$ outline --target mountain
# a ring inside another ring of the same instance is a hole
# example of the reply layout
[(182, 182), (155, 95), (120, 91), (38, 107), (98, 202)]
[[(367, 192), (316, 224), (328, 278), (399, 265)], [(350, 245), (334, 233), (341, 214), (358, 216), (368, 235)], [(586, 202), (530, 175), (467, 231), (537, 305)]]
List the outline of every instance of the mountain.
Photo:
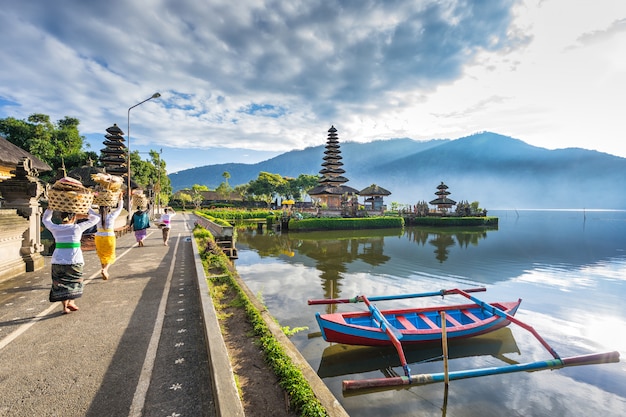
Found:
[[(436, 187), (443, 181), (449, 186), (450, 198), (457, 200), (477, 201), (486, 209), (511, 208), (579, 208), (626, 209), (626, 195), (620, 187), (626, 182), (626, 159), (605, 153), (576, 148), (552, 150), (529, 145), (520, 140), (490, 132), (483, 132), (453, 140), (447, 139), (420, 141), (405, 138), (375, 141), (368, 143), (340, 142), (346, 177), (351, 180), (346, 184), (359, 190), (375, 183), (391, 191), (392, 195), (386, 198), (388, 206), (392, 201), (411, 205), (421, 201), (429, 201), (435, 198)], [(244, 184), (257, 177), (259, 172), (265, 171), (295, 178), (301, 174), (319, 174), (325, 149), (324, 145), (288, 152), (256, 164), (223, 164), (198, 167), (169, 175), (174, 190), (190, 187), (194, 184), (202, 184), (214, 189), (223, 181), (222, 172), (229, 171), (231, 185)]]

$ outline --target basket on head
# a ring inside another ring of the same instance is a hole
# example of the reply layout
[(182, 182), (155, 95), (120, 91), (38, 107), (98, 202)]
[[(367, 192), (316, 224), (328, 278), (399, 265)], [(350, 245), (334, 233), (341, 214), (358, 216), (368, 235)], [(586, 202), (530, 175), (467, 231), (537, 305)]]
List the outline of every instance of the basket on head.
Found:
[(109, 189), (101, 189), (99, 188), (94, 190), (94, 194), (93, 203), (94, 205), (103, 206), (107, 206), (111, 207), (119, 205), (119, 200), (121, 191), (113, 191)]
[(72, 191), (56, 190), (55, 188), (48, 190), (48, 207), (53, 210), (81, 214), (87, 214), (93, 202), (93, 193), (86, 189), (82, 192)]
[(148, 197), (142, 194), (133, 194), (132, 199), (132, 206), (133, 208), (140, 207), (144, 210), (146, 208), (148, 203)]

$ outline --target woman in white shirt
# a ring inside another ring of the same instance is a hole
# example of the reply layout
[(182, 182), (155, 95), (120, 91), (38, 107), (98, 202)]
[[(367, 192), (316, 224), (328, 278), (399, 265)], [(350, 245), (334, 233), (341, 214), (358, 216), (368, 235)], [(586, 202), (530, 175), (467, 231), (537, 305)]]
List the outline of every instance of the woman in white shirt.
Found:
[(48, 208), (44, 213), (42, 219), (43, 224), (53, 235), (55, 242), (55, 249), (52, 255), (51, 263), (52, 277), (52, 285), (49, 296), (49, 302), (61, 301), (63, 310), (62, 314), (66, 314), (79, 309), (76, 305), (74, 300), (82, 296), (83, 290), (83, 270), (84, 260), (80, 242), (83, 232), (97, 224), (101, 217), (90, 208), (87, 220), (76, 224), (77, 217), (75, 213), (61, 212), (61, 224), (56, 224), (52, 221), (53, 211)]
[(114, 229), (115, 221), (120, 214), (123, 208), (123, 197), (121, 193), (116, 210), (111, 211), (109, 206), (100, 206), (99, 211), (101, 220), (98, 224), (97, 231), (95, 235), (95, 244), (97, 253), (101, 263), (101, 273), (103, 280), (109, 280), (108, 268), (116, 261), (116, 238)]
[(175, 211), (171, 209), (165, 208), (163, 213), (159, 221), (162, 231), (163, 242), (165, 246), (168, 246), (168, 241), (171, 225), (171, 218), (175, 216)]

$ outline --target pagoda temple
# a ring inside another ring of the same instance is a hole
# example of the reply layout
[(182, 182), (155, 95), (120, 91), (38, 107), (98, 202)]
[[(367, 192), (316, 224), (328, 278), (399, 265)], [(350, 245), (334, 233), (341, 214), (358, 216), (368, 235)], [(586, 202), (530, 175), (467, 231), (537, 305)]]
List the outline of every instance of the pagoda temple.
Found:
[(447, 192), (448, 186), (444, 182), (440, 182), (442, 183), (437, 187), (437, 192), (434, 193), (439, 197), (429, 202), (429, 204), (437, 206), (437, 210), (443, 213), (447, 212), (451, 207), (457, 204), (457, 202), (447, 197), (451, 194), (448, 190)]
[(343, 166), (337, 130), (333, 125), (328, 131), (327, 144), (323, 159), (322, 168), (319, 172), (321, 176), (318, 181), (318, 185), (308, 192), (309, 195), (330, 210), (340, 210), (342, 207), (342, 197), (344, 201), (347, 196), (357, 196), (359, 191), (351, 187), (343, 185), (350, 180), (343, 176), (345, 170), (341, 168)]
[(106, 129), (105, 141), (102, 143), (107, 147), (101, 150), (100, 162), (104, 165), (107, 173), (115, 175), (124, 176), (127, 172), (127, 162), (126, 147), (124, 143), (124, 132), (115, 123), (114, 125)]

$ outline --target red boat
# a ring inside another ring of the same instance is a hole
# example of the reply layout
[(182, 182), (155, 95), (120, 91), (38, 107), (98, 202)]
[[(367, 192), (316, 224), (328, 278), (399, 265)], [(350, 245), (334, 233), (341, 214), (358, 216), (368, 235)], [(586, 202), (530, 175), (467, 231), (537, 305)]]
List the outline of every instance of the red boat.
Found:
[[(494, 308), (514, 316), (521, 302), (521, 298), (515, 302), (508, 302), (490, 303), (491, 308), (486, 308), (477, 304), (469, 304), (388, 310), (380, 310), (373, 314), (369, 311), (326, 314), (317, 313), (316, 318), (325, 341), (354, 345), (375, 346), (393, 345), (385, 329), (385, 322), (392, 328), (397, 339), (403, 344), (430, 343), (442, 340), (442, 328), (441, 311), (445, 312), (447, 337), (449, 340), (475, 336), (493, 331), (510, 324), (508, 319), (494, 312)], [(384, 318), (382, 326), (379, 314)]]

